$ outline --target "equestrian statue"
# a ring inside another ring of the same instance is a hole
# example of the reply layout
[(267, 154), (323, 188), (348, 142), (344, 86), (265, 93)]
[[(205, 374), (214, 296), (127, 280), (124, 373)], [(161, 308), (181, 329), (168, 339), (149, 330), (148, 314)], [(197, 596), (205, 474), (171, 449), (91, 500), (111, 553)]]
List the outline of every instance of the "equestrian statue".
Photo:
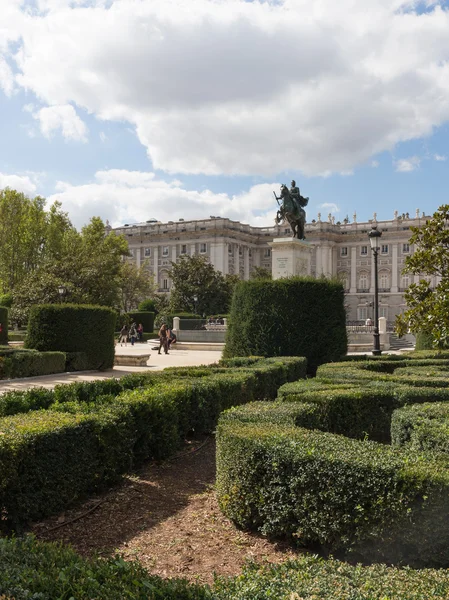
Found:
[(293, 237), (301, 240), (305, 239), (305, 220), (306, 214), (303, 207), (307, 206), (309, 198), (301, 196), (299, 189), (296, 185), (295, 180), (292, 180), (290, 191), (285, 184), (281, 184), (281, 191), (279, 197), (273, 192), (279, 206), (275, 220), (276, 225), (286, 220), (289, 223), (293, 233)]

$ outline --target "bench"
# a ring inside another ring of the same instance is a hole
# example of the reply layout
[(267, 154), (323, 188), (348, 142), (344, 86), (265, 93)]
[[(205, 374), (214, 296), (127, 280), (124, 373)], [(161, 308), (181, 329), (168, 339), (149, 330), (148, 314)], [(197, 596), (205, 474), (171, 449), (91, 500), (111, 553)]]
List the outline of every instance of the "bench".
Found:
[(121, 366), (146, 366), (151, 354), (147, 353), (141, 353), (143, 354), (125, 355), (116, 355), (114, 361), (114, 365)]

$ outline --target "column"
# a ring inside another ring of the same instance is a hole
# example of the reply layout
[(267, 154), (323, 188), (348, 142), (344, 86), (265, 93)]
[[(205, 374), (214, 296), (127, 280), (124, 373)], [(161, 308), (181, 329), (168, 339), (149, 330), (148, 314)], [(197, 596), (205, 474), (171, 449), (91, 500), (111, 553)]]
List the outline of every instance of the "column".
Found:
[(224, 246), (224, 254), (223, 275), (225, 275), (229, 273), (229, 258), (228, 245), (226, 242)]
[(190, 255), (193, 256), (195, 255), (196, 251), (196, 246), (195, 244), (191, 244), (190, 249)]
[(375, 282), (374, 283), (375, 275), (374, 255), (373, 251), (372, 253), (371, 251), (371, 278), (370, 289), (370, 293), (374, 294)]
[(392, 244), (392, 271), (391, 292), (394, 293), (398, 292), (398, 244)]
[(176, 263), (177, 259), (177, 247), (175, 244), (173, 247), (172, 245), (171, 255), (172, 253), (171, 260), (172, 262)]
[(153, 262), (154, 282), (157, 287), (159, 287), (159, 270), (158, 261), (159, 259), (158, 246), (155, 246), (152, 250), (153, 258)]
[(245, 246), (243, 249), (244, 257), (244, 280), (249, 280), (249, 251), (248, 247)]
[(138, 247), (133, 251), (135, 251), (135, 255), (136, 263), (137, 268), (140, 268), (141, 260), (141, 249), (142, 248)]
[(350, 279), (350, 293), (357, 293), (357, 247), (353, 247), (351, 248)]
[(322, 266), (322, 254), (323, 254), (321, 245), (316, 246), (316, 277), (320, 277), (323, 271)]

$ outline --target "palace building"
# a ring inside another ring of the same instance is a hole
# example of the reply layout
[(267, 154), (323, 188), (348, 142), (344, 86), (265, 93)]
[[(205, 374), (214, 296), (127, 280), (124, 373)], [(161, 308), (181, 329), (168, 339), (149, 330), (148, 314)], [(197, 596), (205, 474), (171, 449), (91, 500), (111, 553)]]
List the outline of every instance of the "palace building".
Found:
[[(374, 223), (382, 233), (381, 246), (378, 257), (379, 305), (379, 316), (391, 321), (405, 309), (404, 291), (413, 281), (419, 281), (422, 277), (402, 274), (405, 259), (414, 251), (409, 242), (411, 226), (418, 227), (425, 223), (426, 217), (417, 210), (414, 217), (395, 212), (392, 220), (378, 221), (375, 214), (369, 222), (358, 222), (355, 213), (352, 221), (335, 222), (335, 218), (329, 215), (327, 220), (321, 220), (321, 216), (306, 225), (306, 240), (313, 248), (311, 268), (313, 276), (339, 277), (345, 286), (348, 321), (365, 321), (368, 317), (372, 318), (372, 304), (374, 292), (374, 261), (368, 236), (369, 231)], [(116, 234), (123, 234), (128, 242), (132, 260), (139, 266), (144, 264), (153, 276), (160, 292), (168, 294), (172, 285), (169, 274), (171, 262), (176, 262), (180, 256), (197, 254), (205, 256), (223, 274), (237, 274), (243, 279), (249, 279), (254, 267), (263, 267), (271, 271), (271, 249), (268, 243), (275, 238), (292, 236), (288, 224), (263, 228), (255, 227), (225, 218), (212, 216), (208, 219), (186, 221), (182, 219), (163, 223), (153, 219), (142, 223), (128, 224), (113, 230)], [(430, 279), (431, 284), (435, 285), (435, 281)]]

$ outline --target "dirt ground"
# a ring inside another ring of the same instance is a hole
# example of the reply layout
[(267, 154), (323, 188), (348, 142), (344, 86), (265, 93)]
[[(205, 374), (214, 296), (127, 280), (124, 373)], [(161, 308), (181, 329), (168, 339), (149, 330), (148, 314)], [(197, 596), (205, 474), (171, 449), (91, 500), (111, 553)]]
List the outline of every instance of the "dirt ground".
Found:
[(296, 551), (287, 544), (272, 543), (260, 536), (240, 531), (220, 513), (213, 487), (215, 479), (215, 441), (211, 438), (204, 441), (192, 442), (172, 460), (159, 464), (149, 464), (135, 476), (125, 478), (124, 482), (101, 497), (91, 499), (77, 508), (33, 526), (32, 530), (39, 539), (60, 540), (70, 544), (83, 555), (99, 554), (105, 556), (118, 553), (128, 559), (137, 559), (152, 573), (167, 577), (183, 577), (203, 583), (212, 583), (214, 572), (220, 575), (238, 575), (247, 560), (281, 562), (296, 556)]

